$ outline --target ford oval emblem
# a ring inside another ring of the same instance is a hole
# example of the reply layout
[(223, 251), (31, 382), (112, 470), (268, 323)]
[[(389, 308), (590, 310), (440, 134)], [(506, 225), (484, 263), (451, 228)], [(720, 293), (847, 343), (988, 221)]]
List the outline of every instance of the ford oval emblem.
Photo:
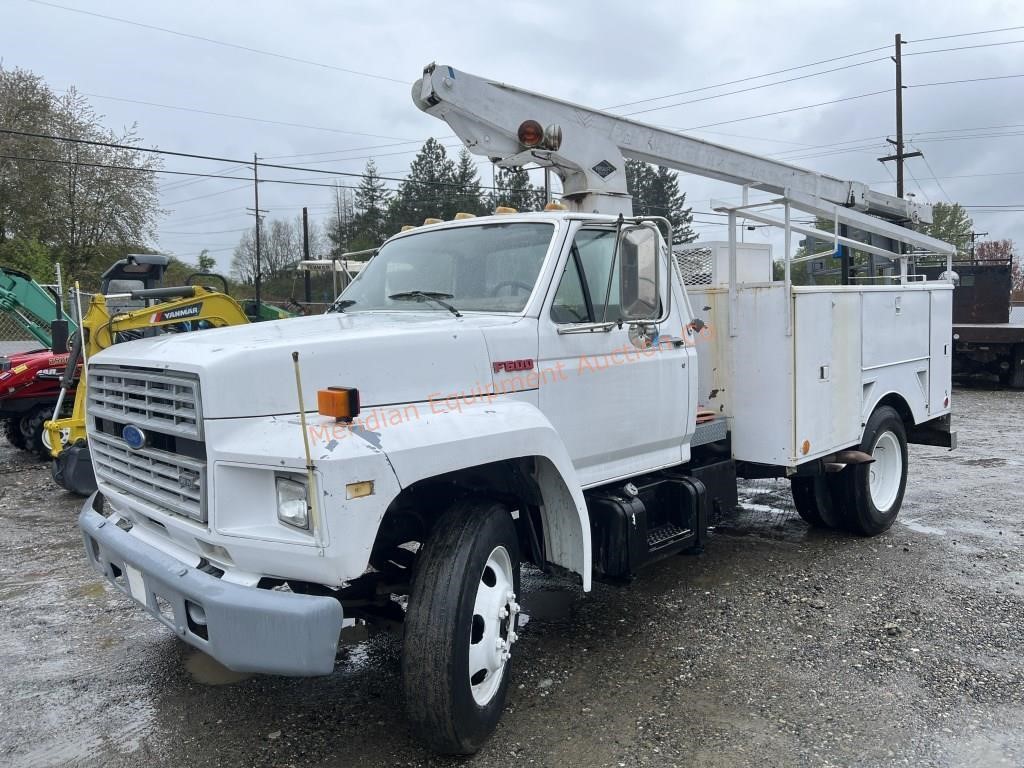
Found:
[(139, 450), (145, 446), (147, 441), (146, 434), (137, 426), (129, 424), (122, 429), (121, 435), (126, 444), (133, 450)]

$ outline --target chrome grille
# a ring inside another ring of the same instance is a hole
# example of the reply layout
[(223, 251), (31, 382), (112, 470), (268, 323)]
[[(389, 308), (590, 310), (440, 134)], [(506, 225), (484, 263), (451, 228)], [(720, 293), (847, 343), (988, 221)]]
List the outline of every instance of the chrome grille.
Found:
[(207, 515), (205, 503), (206, 465), (204, 461), (145, 447), (138, 450), (129, 449), (124, 441), (93, 429), (89, 434), (92, 463), (98, 481), (105, 482), (128, 497), (137, 499), (161, 511), (184, 516), (198, 522), (206, 523)]
[(123, 424), (127, 423), (162, 433), (198, 440), (202, 440), (202, 424), (198, 378), (185, 374), (127, 368), (92, 366), (89, 371), (87, 412), (92, 416), (109, 419)]

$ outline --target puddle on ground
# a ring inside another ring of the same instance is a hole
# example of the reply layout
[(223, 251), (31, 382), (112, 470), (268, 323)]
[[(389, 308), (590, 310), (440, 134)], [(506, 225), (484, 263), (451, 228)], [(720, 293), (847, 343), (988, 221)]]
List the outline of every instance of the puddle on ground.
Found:
[(205, 685), (215, 686), (235, 684), (251, 677), (250, 673), (241, 673), (230, 670), (208, 655), (200, 651), (190, 651), (184, 662), (185, 669), (196, 682)]
[(944, 536), (947, 532), (943, 529), (927, 525), (914, 518), (898, 517), (897, 522), (914, 531), (919, 533)]
[(83, 585), (74, 590), (74, 595), (78, 597), (95, 598), (100, 598), (106, 596), (105, 587), (103, 582), (97, 582), (89, 584)]
[(1006, 466), (1008, 460), (1001, 458), (980, 458), (974, 459), (964, 460), (961, 464), (986, 468), (994, 468)]
[(574, 611), (576, 602), (579, 597), (578, 591), (562, 590), (539, 590), (525, 593), (522, 598), (522, 611), (519, 618), (519, 626), (524, 627), (530, 620), (545, 621), (551, 621), (569, 618)]

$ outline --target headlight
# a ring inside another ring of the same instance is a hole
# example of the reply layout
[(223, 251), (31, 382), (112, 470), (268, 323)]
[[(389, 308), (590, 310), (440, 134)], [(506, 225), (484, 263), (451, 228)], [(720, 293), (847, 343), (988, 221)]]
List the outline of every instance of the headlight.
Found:
[(296, 528), (309, 530), (309, 508), (307, 496), (307, 489), (304, 483), (278, 476), (276, 480), (277, 506), (277, 517), (282, 523)]

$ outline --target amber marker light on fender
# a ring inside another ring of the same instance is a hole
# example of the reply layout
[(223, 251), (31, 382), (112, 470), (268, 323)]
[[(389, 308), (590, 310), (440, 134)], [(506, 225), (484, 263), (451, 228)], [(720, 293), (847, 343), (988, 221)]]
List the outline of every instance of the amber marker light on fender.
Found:
[(366, 497), (372, 495), (374, 491), (374, 481), (363, 481), (346, 484), (346, 498), (349, 500)]
[(351, 421), (360, 413), (360, 401), (358, 389), (343, 387), (329, 387), (317, 392), (318, 411), (321, 415), (334, 418), (339, 421)]

